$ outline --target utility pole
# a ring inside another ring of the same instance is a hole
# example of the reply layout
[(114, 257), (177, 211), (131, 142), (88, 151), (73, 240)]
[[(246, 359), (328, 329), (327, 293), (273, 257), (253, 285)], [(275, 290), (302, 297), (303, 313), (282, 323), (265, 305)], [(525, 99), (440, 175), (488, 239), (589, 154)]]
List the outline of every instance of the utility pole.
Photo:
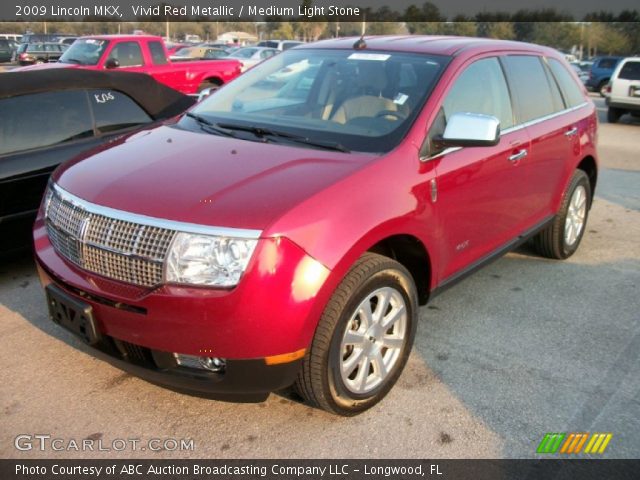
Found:
[(169, 21), (166, 21), (165, 24), (165, 35), (166, 41), (170, 41), (170, 30)]

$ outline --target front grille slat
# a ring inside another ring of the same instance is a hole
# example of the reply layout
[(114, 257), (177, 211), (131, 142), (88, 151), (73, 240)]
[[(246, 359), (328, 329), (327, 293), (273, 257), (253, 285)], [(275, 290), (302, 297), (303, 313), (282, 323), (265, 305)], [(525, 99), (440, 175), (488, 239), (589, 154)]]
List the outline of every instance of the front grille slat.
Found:
[(64, 197), (64, 194), (50, 187), (47, 198), (46, 219), (47, 231), (51, 242), (57, 253), (79, 267), (108, 278), (132, 284), (149, 287), (157, 285), (162, 282), (164, 260), (176, 231), (169, 229), (137, 223), (92, 212)]

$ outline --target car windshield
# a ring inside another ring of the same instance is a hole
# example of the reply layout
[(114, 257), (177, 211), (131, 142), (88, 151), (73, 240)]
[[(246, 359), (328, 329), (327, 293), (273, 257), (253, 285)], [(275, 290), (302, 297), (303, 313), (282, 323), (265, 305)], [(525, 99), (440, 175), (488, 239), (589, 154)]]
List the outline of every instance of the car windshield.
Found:
[[(195, 107), (191, 112), (215, 126), (233, 130), (256, 128), (278, 132), (277, 138), (263, 135), (262, 141), (285, 141), (285, 135), (295, 136), (316, 142), (331, 143), (352, 151), (385, 152), (394, 148), (406, 134), (448, 61), (449, 57), (408, 53), (341, 50), (293, 49), (276, 56), (252, 69)], [(181, 118), (178, 127), (196, 129), (193, 116)]]
[(109, 41), (101, 39), (90, 39), (78, 39), (68, 48), (60, 58), (59, 62), (65, 63), (85, 65), (96, 65), (102, 56), (108, 45)]

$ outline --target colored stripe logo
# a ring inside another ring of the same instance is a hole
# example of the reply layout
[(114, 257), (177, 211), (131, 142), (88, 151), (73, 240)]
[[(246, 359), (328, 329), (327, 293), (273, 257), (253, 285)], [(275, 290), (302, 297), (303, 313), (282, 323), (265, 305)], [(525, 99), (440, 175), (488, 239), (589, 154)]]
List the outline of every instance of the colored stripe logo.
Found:
[(603, 454), (605, 451), (612, 437), (612, 433), (595, 433), (591, 434), (582, 432), (584, 433), (549, 433), (545, 434), (536, 451), (539, 454), (578, 454), (582, 452), (589, 454)]

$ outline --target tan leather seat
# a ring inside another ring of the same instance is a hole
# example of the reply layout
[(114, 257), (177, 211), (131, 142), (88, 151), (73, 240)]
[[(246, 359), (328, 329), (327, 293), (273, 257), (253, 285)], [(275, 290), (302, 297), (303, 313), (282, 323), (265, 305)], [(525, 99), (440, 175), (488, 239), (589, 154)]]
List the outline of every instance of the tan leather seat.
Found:
[(361, 117), (369, 117), (374, 118), (384, 111), (398, 111), (397, 105), (390, 99), (381, 96), (383, 91), (387, 85), (387, 76), (383, 62), (373, 61), (361, 61), (358, 67), (358, 74), (355, 80), (358, 86), (358, 90), (364, 94), (349, 98), (344, 101), (331, 117), (332, 121), (343, 124), (354, 118)]

